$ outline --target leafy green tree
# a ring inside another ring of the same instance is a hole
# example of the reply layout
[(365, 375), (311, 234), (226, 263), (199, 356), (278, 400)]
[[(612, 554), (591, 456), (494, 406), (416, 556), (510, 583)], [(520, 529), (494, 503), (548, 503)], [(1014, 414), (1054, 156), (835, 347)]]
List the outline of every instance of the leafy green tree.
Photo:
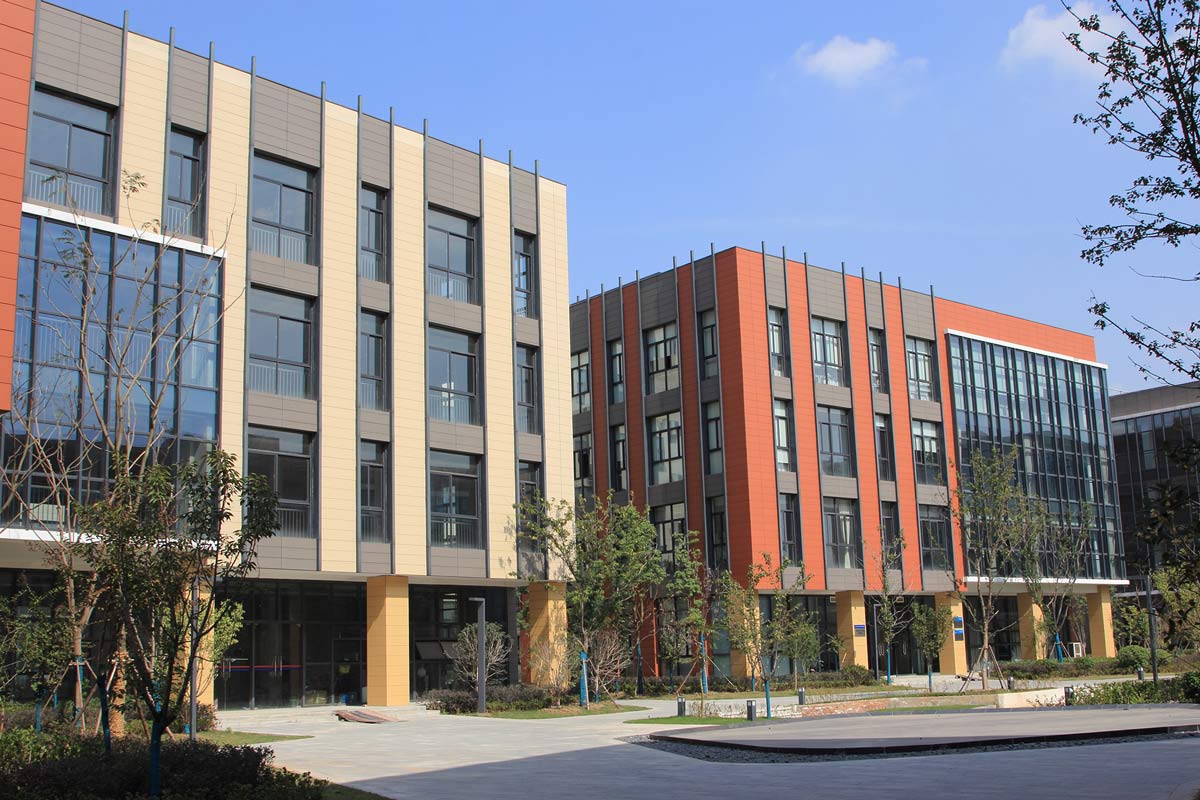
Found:
[(891, 654), (893, 643), (908, 626), (912, 617), (912, 602), (906, 602), (907, 593), (904, 588), (902, 578), (898, 580), (905, 546), (902, 533), (898, 533), (889, 541), (885, 531), (880, 530), (882, 547), (876, 563), (880, 581), (880, 590), (876, 596), (877, 608), (875, 623), (877, 644), (886, 656), (888, 685), (892, 683)]
[[(0, 597), (0, 700), (6, 698), (17, 683), (25, 679), (40, 698), (48, 684), (53, 683), (70, 656), (72, 644), (72, 631), (69, 620), (55, 608), (61, 602), (61, 591), (56, 588), (43, 594), (24, 584), (10, 597)], [(0, 715), (0, 730), (3, 730), (3, 719)]]
[(948, 606), (935, 606), (931, 607), (921, 603), (915, 603), (912, 609), (912, 620), (910, 624), (913, 637), (926, 660), (929, 685), (929, 690), (933, 692), (932, 669), (933, 659), (938, 656), (948, 640), (951, 630), (951, 612)]
[[(233, 610), (215, 598), (215, 587), (244, 578), (253, 571), (258, 543), (276, 530), (275, 496), (260, 475), (241, 476), (232, 456), (215, 449), (203, 461), (174, 465), (153, 464), (135, 476), (119, 469), (110, 493), (104, 500), (82, 506), (77, 517), (85, 556), (103, 582), (107, 610), (124, 630), (130, 693), (150, 720), (150, 795), (159, 796), (161, 788), (160, 759), (162, 735), (185, 707), (204, 642)], [(233, 527), (236, 508), (242, 510), (241, 527)]]
[(797, 606), (794, 595), (789, 597), (789, 605), (779, 622), (780, 654), (789, 659), (792, 667), (793, 691), (798, 689), (800, 676), (821, 658), (821, 642), (818, 627), (812, 615)]

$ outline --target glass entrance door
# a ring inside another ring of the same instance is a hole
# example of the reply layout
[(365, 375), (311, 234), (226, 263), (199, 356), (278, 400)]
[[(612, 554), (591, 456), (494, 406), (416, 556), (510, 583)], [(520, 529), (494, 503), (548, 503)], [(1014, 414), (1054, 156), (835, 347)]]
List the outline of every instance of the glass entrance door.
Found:
[(258, 708), (296, 706), (301, 705), (303, 680), (303, 664), (301, 656), (302, 626), (298, 623), (283, 623), (261, 622), (253, 625), (254, 661), (253, 705)]

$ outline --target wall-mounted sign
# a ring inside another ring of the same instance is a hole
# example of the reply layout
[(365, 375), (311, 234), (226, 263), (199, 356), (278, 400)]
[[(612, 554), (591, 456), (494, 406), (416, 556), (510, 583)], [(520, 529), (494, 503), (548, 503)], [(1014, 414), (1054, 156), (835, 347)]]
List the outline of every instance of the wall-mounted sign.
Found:
[(854, 637), (866, 637), (866, 624), (854, 624)]
[(964, 630), (961, 628), (954, 628), (954, 641), (964, 641)]
[(955, 628), (963, 628), (963, 616), (956, 616), (952, 618), (953, 624)]

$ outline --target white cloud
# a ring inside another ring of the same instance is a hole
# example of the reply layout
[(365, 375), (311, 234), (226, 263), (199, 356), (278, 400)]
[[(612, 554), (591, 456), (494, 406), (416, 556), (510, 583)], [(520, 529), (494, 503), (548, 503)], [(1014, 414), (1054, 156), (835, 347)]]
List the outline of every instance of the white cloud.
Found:
[(794, 55), (795, 63), (807, 74), (822, 78), (842, 88), (853, 88), (875, 78), (899, 71), (915, 71), (925, 68), (925, 59), (913, 58), (901, 59), (896, 43), (872, 37), (863, 41), (855, 41), (844, 35), (837, 35), (815, 50), (811, 44), (804, 45)]
[[(1080, 31), (1077, 20), (1064, 8), (1053, 16), (1043, 4), (1028, 9), (1019, 23), (1009, 30), (1006, 44), (1000, 55), (1000, 62), (1007, 69), (1014, 70), (1031, 65), (1046, 65), (1061, 74), (1094, 78), (1103, 71), (1098, 65), (1092, 64), (1065, 39), (1067, 33), (1082, 32), (1084, 46), (1094, 50), (1102, 48), (1103, 44), (1095, 35)], [(1085, 18), (1098, 12), (1092, 3), (1082, 2), (1071, 7), (1078, 16)], [(1099, 14), (1102, 25), (1106, 30), (1116, 30), (1122, 27), (1111, 15)]]

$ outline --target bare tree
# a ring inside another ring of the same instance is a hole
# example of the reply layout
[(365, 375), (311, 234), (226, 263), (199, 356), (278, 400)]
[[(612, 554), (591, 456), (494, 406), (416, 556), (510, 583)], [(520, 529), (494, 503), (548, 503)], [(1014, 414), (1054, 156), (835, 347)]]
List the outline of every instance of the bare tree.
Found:
[[(479, 690), (478, 671), (478, 623), (471, 623), (463, 627), (454, 643), (446, 649), (452, 663), (454, 680), (460, 684), (471, 688), (478, 694)], [(486, 623), (485, 662), (486, 681), (489, 685), (498, 682), (503, 676), (507, 667), (508, 658), (511, 647), (511, 640), (502, 627), (495, 623)]]
[(881, 582), (877, 598), (877, 609), (875, 621), (877, 647), (881, 648), (886, 658), (886, 675), (888, 684), (892, 684), (892, 664), (891, 657), (892, 645), (909, 624), (912, 618), (912, 602), (906, 602), (907, 596), (900, 573), (905, 544), (901, 532), (889, 541), (886, 530), (880, 529), (882, 549), (874, 561)]
[(1092, 507), (1086, 503), (1076, 512), (1058, 518), (1047, 511), (1042, 515), (1043, 525), (1039, 535), (1030, 537), (1022, 542), (1022, 549), (1016, 554), (1021, 578), (1034, 604), (1040, 611), (1040, 618), (1035, 618), (1035, 632), (1041, 642), (1061, 655), (1061, 632), (1069, 625), (1072, 606), (1073, 589), (1086, 567), (1094, 515)]

